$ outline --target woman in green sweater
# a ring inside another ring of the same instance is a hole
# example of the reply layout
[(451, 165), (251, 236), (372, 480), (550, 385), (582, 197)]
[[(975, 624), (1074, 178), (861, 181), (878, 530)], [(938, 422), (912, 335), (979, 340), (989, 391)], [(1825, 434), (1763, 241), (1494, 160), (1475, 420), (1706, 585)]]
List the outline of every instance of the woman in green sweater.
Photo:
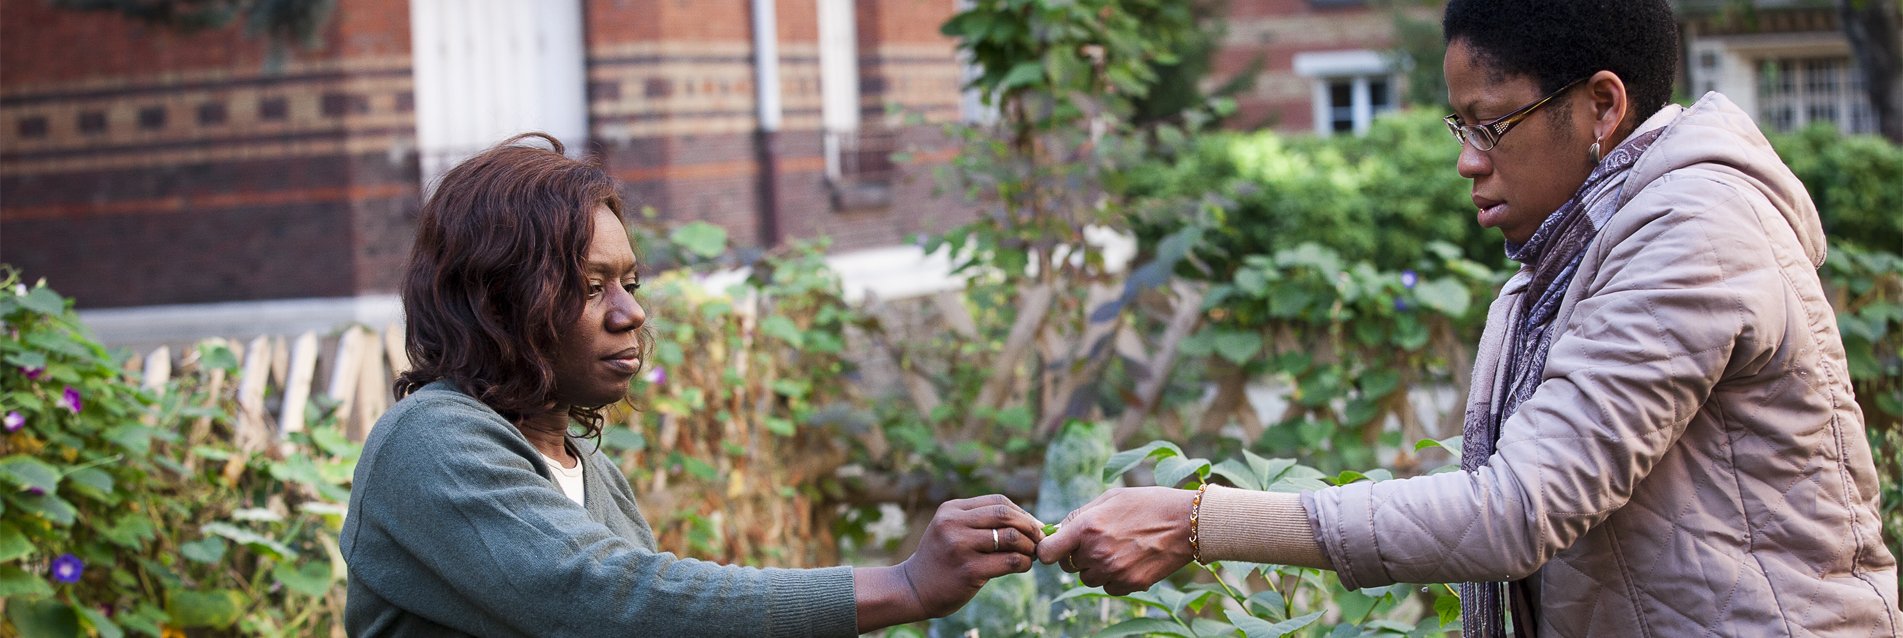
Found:
[[(1034, 518), (1000, 495), (948, 502), (939, 509), (914, 554), (899, 565), (872, 568), (762, 569), (716, 564), (660, 552), (623, 474), (587, 440), (601, 430), (601, 408), (622, 400), (647, 351), (637, 263), (619, 216), (622, 206), (610, 177), (597, 167), (564, 156), (558, 140), (530, 133), (483, 152), (446, 173), (423, 208), (402, 290), (410, 370), (394, 384), (399, 402), (375, 424), (357, 467), (341, 548), (351, 570), (346, 621), (352, 636), (842, 636), (944, 615), (965, 604), (989, 578), (1028, 570), (1042, 528)], [(517, 145), (524, 138), (545, 140), (554, 150)]]

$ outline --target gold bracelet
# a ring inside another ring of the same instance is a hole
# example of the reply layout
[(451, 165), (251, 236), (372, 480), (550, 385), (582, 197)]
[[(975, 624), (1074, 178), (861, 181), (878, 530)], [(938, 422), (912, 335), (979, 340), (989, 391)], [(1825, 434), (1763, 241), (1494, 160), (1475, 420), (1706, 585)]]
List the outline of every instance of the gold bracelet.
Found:
[(1200, 517), (1200, 505), (1209, 484), (1204, 482), (1198, 489), (1192, 500), (1190, 515), (1190, 529), (1189, 542), (1192, 552), (1192, 559), (1200, 565), (1204, 562), (1200, 555), (1199, 521)]

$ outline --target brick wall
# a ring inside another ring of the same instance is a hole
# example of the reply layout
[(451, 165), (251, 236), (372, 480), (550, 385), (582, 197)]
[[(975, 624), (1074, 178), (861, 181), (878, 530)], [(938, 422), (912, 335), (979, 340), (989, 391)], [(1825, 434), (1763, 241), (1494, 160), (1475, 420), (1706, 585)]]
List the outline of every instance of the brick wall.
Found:
[[(702, 220), (723, 226), (739, 246), (758, 246), (764, 241), (759, 145), (749, 3), (684, 3), (656, 0), (590, 0), (587, 5), (591, 135), (611, 172), (622, 181), (631, 204), (654, 206), (667, 221)], [(857, 3), (862, 117), (866, 128), (898, 128), (902, 141), (934, 161), (907, 168), (898, 179), (892, 205), (848, 211), (835, 210), (821, 145), (817, 5), (813, 0), (781, 0), (776, 7), (784, 124), (776, 139), (778, 225), (781, 238), (830, 237), (835, 249), (865, 248), (907, 241), (921, 229), (946, 229), (971, 218), (967, 205), (930, 196), (931, 170), (946, 157), (939, 125), (957, 116), (959, 70), (951, 42), (936, 31), (955, 9), (955, 0), (904, 0)], [(888, 103), (925, 118), (926, 125), (906, 125), (904, 117), (887, 117)]]
[(1306, 133), (1314, 131), (1312, 80), (1295, 75), (1293, 61), (1295, 54), (1305, 52), (1362, 50), (1385, 51), (1394, 45), (1393, 16), (1385, 10), (1362, 3), (1319, 3), (1312, 0), (1229, 0), (1225, 38), (1215, 57), (1212, 78), (1226, 79), (1244, 70), (1257, 58), (1264, 64), (1253, 88), (1237, 98), (1237, 111), (1224, 124), (1240, 129), (1269, 128), (1292, 133)]
[(76, 297), (81, 308), (345, 295), (393, 289), (393, 267), (406, 251), (416, 192), (413, 166), (400, 150), (413, 145), (406, 5), (372, 0), (341, 0), (317, 51), (296, 51), (282, 68), (267, 69), (267, 44), (241, 35), (238, 27), (188, 34), (129, 21), (115, 13), (57, 10), (40, 0), (0, 0), (0, 132), (0, 259)]

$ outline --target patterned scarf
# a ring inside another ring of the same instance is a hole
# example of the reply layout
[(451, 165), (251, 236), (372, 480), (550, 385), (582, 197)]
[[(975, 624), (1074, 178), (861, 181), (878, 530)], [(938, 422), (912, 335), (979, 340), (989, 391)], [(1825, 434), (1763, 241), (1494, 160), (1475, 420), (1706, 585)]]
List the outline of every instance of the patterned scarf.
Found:
[[(1496, 448), (1502, 424), (1532, 395), (1541, 380), (1553, 334), (1552, 323), (1590, 243), (1616, 211), (1629, 169), (1664, 131), (1656, 129), (1624, 141), (1597, 165), (1574, 196), (1547, 218), (1524, 244), (1507, 243), (1507, 255), (1530, 269), (1531, 280), (1513, 316), (1509, 347), (1503, 352), (1506, 368), (1490, 410), (1469, 412), (1463, 427), (1462, 469), (1471, 473), (1486, 463)], [(1533, 595), (1525, 581), (1460, 584), (1463, 621), (1463, 638), (1504, 638), (1507, 634), (1505, 602), (1510, 597), (1527, 601), (1516, 613), (1533, 613)], [(1515, 624), (1535, 627), (1530, 617)]]

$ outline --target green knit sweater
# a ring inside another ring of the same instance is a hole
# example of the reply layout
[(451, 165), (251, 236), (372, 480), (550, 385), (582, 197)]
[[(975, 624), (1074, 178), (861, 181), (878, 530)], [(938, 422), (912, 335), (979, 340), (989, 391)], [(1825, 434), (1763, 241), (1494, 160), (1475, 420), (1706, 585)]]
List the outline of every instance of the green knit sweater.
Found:
[[(602, 454), (585, 454), (585, 509), (563, 495), (540, 455), (516, 428), (482, 403), (439, 380), (399, 402), (375, 425), (358, 464), (340, 546), (350, 570), (346, 620), (349, 633), (360, 638), (391, 636), (855, 636), (857, 623), (851, 568), (762, 569), (714, 564), (656, 551), (652, 531), (639, 512), (633, 491), (615, 464)], [(583, 441), (575, 449), (593, 449)]]

